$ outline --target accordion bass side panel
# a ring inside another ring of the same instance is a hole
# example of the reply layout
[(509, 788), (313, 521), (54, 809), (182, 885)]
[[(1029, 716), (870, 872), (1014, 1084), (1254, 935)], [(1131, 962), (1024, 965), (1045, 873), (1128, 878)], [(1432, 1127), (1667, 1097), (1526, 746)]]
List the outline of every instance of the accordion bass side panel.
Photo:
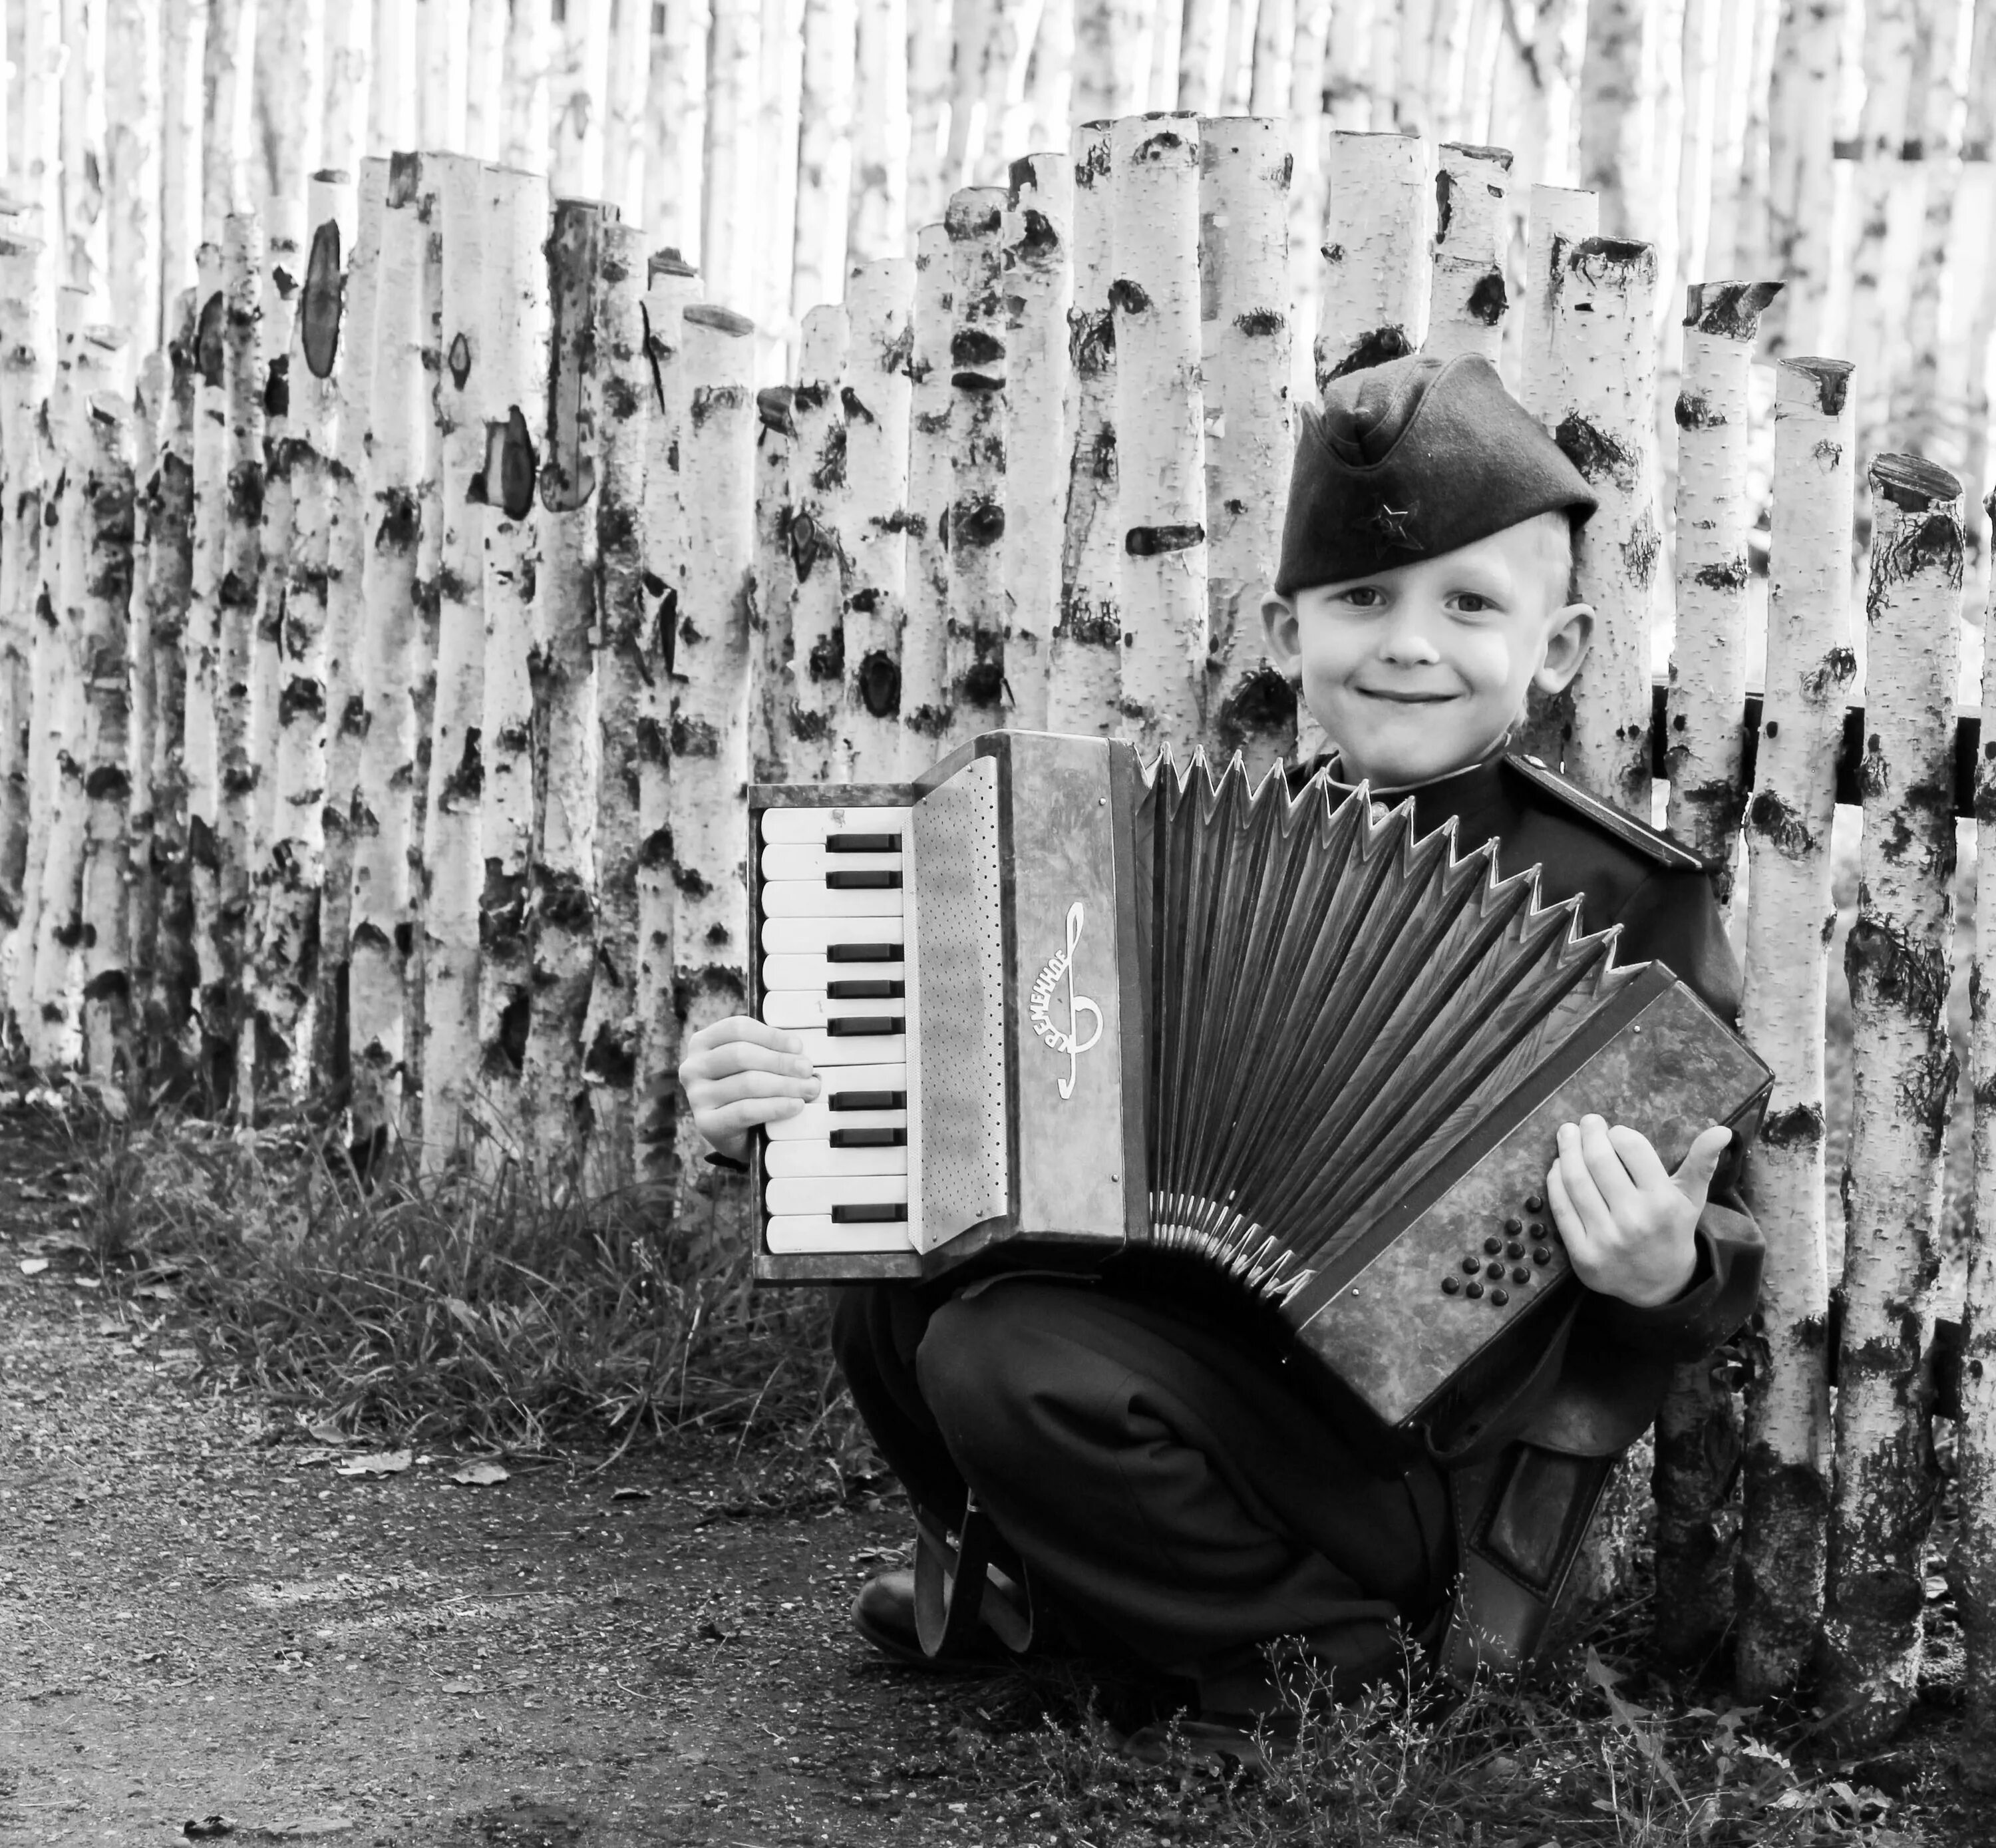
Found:
[(1771, 1082), (1767, 1068), (1661, 965), (1650, 964), (1624, 993), (1623, 1006), (1550, 1056), (1471, 1133), (1433, 1167), (1365, 1240), (1351, 1261), (1320, 1274), (1289, 1306), (1303, 1346), (1389, 1424), (1410, 1425), (1439, 1402), (1454, 1379), (1499, 1340), (1529, 1341), (1536, 1309), (1563, 1296), (1572, 1272), (1543, 1195), (1559, 1125), (1592, 1111), (1641, 1131), (1674, 1168), (1698, 1132), (1716, 1120), (1750, 1142)]

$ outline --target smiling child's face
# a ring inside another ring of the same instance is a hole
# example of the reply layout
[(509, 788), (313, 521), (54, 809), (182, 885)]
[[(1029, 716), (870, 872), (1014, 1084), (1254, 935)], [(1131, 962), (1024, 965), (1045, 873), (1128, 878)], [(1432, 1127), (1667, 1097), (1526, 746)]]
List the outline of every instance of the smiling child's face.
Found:
[(1271, 652), (1278, 667), (1300, 682), (1303, 702), (1339, 752), (1342, 775), (1389, 788), (1425, 782), (1469, 766), (1488, 755), (1522, 714), (1530, 686), (1556, 693), (1572, 679), (1586, 652), (1593, 622), (1590, 608), (1566, 601), (1571, 555), (1567, 515), (1557, 512), (1524, 521), (1450, 552), (1340, 583), (1309, 587), (1289, 600), (1271, 597), (1263, 611)]

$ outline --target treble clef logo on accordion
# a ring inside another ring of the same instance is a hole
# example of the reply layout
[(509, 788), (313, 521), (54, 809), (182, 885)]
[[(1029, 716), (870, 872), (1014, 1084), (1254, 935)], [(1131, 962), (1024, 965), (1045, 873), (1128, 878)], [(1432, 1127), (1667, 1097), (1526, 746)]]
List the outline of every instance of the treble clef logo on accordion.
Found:
[[(1059, 1095), (1064, 1100), (1072, 1096), (1076, 1082), (1079, 1055), (1095, 1047), (1103, 1031), (1102, 1011), (1093, 1000), (1075, 993), (1073, 975), (1074, 955), (1083, 927), (1083, 905), (1077, 900), (1067, 912), (1065, 946), (1044, 965), (1031, 988), (1029, 1005), (1030, 1021), (1043, 1041), (1056, 1052), (1066, 1054), (1069, 1063), (1067, 1077), (1056, 1080)], [(1065, 979), (1069, 1031), (1062, 1031), (1049, 1017), (1048, 1006), (1064, 976)], [(1080, 1015), (1086, 1013), (1094, 1022), (1086, 1039), (1078, 1038)]]

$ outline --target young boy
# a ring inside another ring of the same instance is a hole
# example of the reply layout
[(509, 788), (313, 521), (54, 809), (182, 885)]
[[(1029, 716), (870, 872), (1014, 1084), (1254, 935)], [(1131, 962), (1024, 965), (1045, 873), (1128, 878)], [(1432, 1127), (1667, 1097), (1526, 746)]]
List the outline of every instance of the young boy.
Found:
[[(833, 1341), (855, 1402), (914, 1502), (954, 1526), (965, 1515), (967, 1491), (1072, 1633), (1195, 1682), (1208, 1721), (1244, 1726), (1275, 1701), (1262, 1646), (1296, 1636), (1343, 1690), (1397, 1664), (1396, 1619), (1434, 1644), (1458, 1584), (1450, 1655), (1461, 1667), (1479, 1640), (1498, 1660), (1530, 1652), (1611, 1461), (1653, 1417), (1672, 1361), (1709, 1351), (1746, 1317), (1758, 1285), (1760, 1237), (1734, 1194), (1712, 1190), (1729, 1136), (1707, 1129), (1673, 1175), (1640, 1134), (1589, 1115), (1561, 1129), (1545, 1198), (1585, 1291), (1480, 1403), (1417, 1446), (1381, 1430), (1337, 1425), (1295, 1387), (1280, 1363), (1189, 1300), (1127, 1281), (999, 1278), (963, 1287), (855, 1286), (837, 1303)], [(1332, 779), (1413, 804), (1423, 833), (1454, 817), (1461, 852), (1495, 839), (1502, 874), (1539, 866), (1543, 903), (1578, 895), (1585, 930), (1621, 925), (1620, 961), (1663, 960), (1730, 1024), (1740, 985), (1702, 862), (1674, 842), (1505, 750), (1532, 687), (1557, 693), (1587, 654), (1595, 614), (1569, 597), (1572, 532), (1596, 504), (1585, 480), (1482, 360), (1414, 357), (1349, 376), (1303, 419), (1275, 592), (1264, 606), (1268, 647), (1333, 744)], [(724, 1159), (740, 1158), (752, 1127), (793, 1114), (819, 1088), (793, 1036), (737, 1018), (693, 1037), (680, 1070), (695, 1124)], [(855, 1609), (861, 1632), (890, 1653), (917, 1661), (910, 1574), (869, 1583)]]

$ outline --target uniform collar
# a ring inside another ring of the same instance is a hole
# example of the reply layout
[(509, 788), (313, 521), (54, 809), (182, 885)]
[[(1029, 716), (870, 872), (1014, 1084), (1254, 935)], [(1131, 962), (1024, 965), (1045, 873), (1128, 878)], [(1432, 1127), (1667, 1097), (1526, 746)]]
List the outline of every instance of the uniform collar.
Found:
[[(1457, 822), (1457, 853), (1471, 852), (1486, 841), (1504, 833), (1516, 819), (1519, 809), (1505, 769), (1505, 753), (1500, 748), (1480, 762), (1440, 778), (1402, 788), (1374, 787), (1370, 792), (1374, 800), (1394, 807), (1409, 799), (1414, 802), (1417, 835), (1426, 835), (1453, 818)], [(1347, 793), (1357, 786), (1341, 780), (1336, 753), (1330, 753), (1303, 767), (1303, 779), (1323, 769), (1327, 783), (1334, 794)]]

